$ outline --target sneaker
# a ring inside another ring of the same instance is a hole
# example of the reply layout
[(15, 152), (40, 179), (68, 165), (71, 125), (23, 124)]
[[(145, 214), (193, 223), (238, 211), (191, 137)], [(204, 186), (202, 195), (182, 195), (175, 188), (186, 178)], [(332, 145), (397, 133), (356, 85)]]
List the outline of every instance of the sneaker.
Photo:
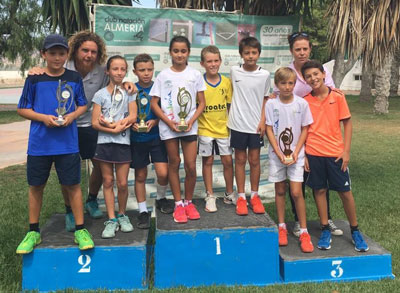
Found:
[(141, 229), (149, 229), (150, 227), (150, 213), (148, 212), (143, 212), (139, 214), (138, 219), (137, 227)]
[(250, 200), (250, 206), (255, 214), (263, 214), (265, 213), (265, 209), (261, 201), (260, 197), (256, 194)]
[(242, 197), (239, 197), (236, 203), (236, 213), (239, 215), (248, 215), (247, 200)]
[(93, 242), (91, 234), (89, 233), (87, 229), (83, 229), (75, 231), (74, 235), (75, 237), (75, 243), (78, 244), (80, 250), (85, 250), (92, 249), (94, 246), (94, 242)]
[(329, 250), (331, 247), (330, 242), (331, 244), (331, 234), (330, 230), (323, 230), (321, 234), (320, 238), (318, 242), (317, 247), (322, 250)]
[(156, 208), (158, 208), (162, 213), (166, 214), (170, 214), (174, 212), (174, 208), (173, 203), (169, 201), (165, 198), (161, 198), (163, 199), (156, 200)]
[(360, 231), (355, 231), (353, 232), (352, 233), (352, 241), (355, 246), (355, 250), (359, 252), (365, 252), (369, 250), (368, 244), (366, 242), (363, 238), (363, 237)]
[(329, 227), (332, 235), (336, 236), (340, 236), (343, 235), (343, 231), (336, 226), (333, 221), (334, 220), (329, 219), (328, 222)]
[(91, 217), (95, 219), (102, 218), (103, 214), (103, 212), (99, 209), (97, 200), (92, 200), (94, 201), (89, 201), (85, 203), (85, 208), (87, 212), (88, 212)]
[(74, 232), (75, 230), (75, 220), (74, 216), (72, 212), (65, 214), (65, 225), (66, 231), (70, 232)]
[(176, 207), (175, 206), (175, 210), (173, 214), (174, 221), (178, 223), (186, 223), (188, 220), (186, 213), (186, 212), (185, 208), (181, 205), (180, 205)]
[(226, 192), (225, 191), (223, 200), (225, 204), (236, 204), (237, 200), (237, 198), (235, 194), (235, 192), (233, 192), (229, 194)]
[(310, 233), (304, 232), (299, 236), (301, 251), (304, 253), (310, 253), (314, 251), (314, 247), (312, 243), (311, 238), (309, 234)]
[(193, 220), (195, 220), (200, 219), (200, 215), (196, 208), (196, 207), (193, 203), (189, 203), (186, 207), (185, 205), (185, 211), (188, 219)]
[(104, 223), (105, 227), (105, 228), (102, 233), (102, 238), (111, 238), (115, 237), (115, 232), (119, 230), (119, 225), (118, 221), (115, 221), (109, 220)]
[(216, 197), (212, 194), (207, 193), (206, 197), (205, 198), (205, 203), (206, 201), (205, 207), (205, 211), (208, 212), (216, 212), (217, 210), (216, 201)]
[(300, 225), (298, 221), (296, 221), (293, 228), (293, 232), (294, 236), (299, 237), (300, 237)]
[(120, 230), (123, 232), (132, 232), (134, 229), (130, 221), (128, 216), (124, 215), (119, 215), (117, 218), (119, 226), (120, 226)]
[(279, 246), (287, 246), (288, 244), (287, 233), (287, 229), (286, 229), (282, 227), (278, 227), (278, 238)]
[(16, 250), (16, 253), (19, 254), (27, 254), (31, 252), (35, 246), (41, 243), (41, 236), (39, 232), (33, 231), (29, 231), (21, 242), (18, 246)]

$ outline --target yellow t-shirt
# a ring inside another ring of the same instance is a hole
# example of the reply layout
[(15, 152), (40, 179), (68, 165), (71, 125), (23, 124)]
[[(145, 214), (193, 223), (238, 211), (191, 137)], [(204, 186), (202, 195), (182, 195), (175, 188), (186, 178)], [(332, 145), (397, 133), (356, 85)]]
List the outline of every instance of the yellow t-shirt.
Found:
[(219, 83), (214, 86), (214, 85), (209, 84), (204, 74), (204, 78), (207, 88), (204, 94), (205, 94), (206, 106), (202, 113), (198, 119), (198, 135), (206, 136), (216, 138), (227, 138), (229, 135), (227, 124), (228, 118), (228, 110), (227, 105), (231, 103), (232, 95), (232, 85), (230, 79), (224, 76), (220, 75), (221, 79)]

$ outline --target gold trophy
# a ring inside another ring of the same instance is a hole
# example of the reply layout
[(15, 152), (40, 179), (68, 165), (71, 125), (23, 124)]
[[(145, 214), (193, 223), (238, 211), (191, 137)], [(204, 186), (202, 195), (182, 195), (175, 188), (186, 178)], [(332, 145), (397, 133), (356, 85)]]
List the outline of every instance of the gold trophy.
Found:
[(121, 88), (115, 85), (114, 88), (113, 92), (111, 96), (111, 107), (108, 109), (106, 109), (106, 115), (104, 115), (106, 120), (110, 123), (116, 122), (114, 121), (115, 117), (120, 111), (123, 106), (125, 97), (124, 92)]
[(145, 122), (146, 117), (149, 115), (150, 111), (150, 107), (149, 102), (150, 100), (148, 94), (142, 89), (140, 89), (138, 94), (138, 98), (136, 99), (138, 110), (138, 112), (139, 124), (137, 132), (146, 132), (148, 131), (148, 127)]
[(183, 88), (179, 88), (177, 96), (177, 102), (180, 108), (180, 112), (178, 114), (180, 121), (177, 127), (180, 132), (188, 130), (188, 126), (185, 120), (185, 119), (188, 115), (188, 111), (190, 111), (192, 107), (192, 99), (191, 94), (187, 91), (185, 87), (181, 87)]
[[(67, 81), (63, 81), (59, 80), (59, 82), (56, 93), (56, 97), (58, 101), (58, 106), (56, 110), (55, 110), (58, 115), (58, 117), (55, 121), (58, 125), (62, 125), (66, 122), (65, 121), (63, 117), (71, 108), (74, 103), (73, 100), (73, 96), (74, 96), (72, 87), (68, 84), (67, 85)], [(69, 103), (67, 102), (70, 101)]]
[[(287, 163), (291, 163), (293, 160), (292, 154), (293, 152), (290, 148), (290, 146), (293, 141), (293, 134), (291, 126), (290, 128), (285, 128), (285, 130), (280, 133), (279, 138), (279, 146), (281, 150), (284, 155), (284, 162)], [(281, 141), (283, 145), (283, 149), (281, 143)]]

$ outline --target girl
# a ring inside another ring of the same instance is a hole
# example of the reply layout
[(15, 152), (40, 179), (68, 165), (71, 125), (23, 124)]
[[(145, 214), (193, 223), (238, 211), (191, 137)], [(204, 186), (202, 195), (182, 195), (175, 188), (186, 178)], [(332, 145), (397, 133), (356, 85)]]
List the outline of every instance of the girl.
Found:
[[(197, 119), (202, 112), (205, 106), (204, 92), (206, 88), (204, 81), (200, 72), (187, 65), (187, 61), (190, 53), (190, 43), (186, 37), (176, 36), (170, 41), (169, 51), (172, 61), (172, 66), (164, 70), (158, 75), (150, 92), (151, 98), (151, 109), (160, 119), (159, 127), (161, 140), (165, 141), (168, 156), (169, 166), (168, 164), (169, 181), (175, 202), (175, 209), (173, 215), (174, 221), (178, 223), (186, 223), (188, 219), (192, 220), (199, 219), (200, 215), (192, 201), (196, 180), (197, 131)], [(179, 151), (179, 141), (181, 145), (184, 158), (184, 166), (186, 174), (184, 185), (185, 187), (185, 199), (183, 203), (181, 196), (179, 173), (180, 158)], [(196, 109), (196, 101), (198, 105)]]
[[(109, 77), (110, 81), (108, 85), (96, 93), (93, 99), (93, 109), (92, 120), (93, 128), (99, 131), (98, 138), (98, 142), (94, 158), (99, 163), (103, 179), (103, 191), (109, 220), (105, 222), (105, 228), (102, 234), (102, 238), (111, 238), (115, 236), (115, 233), (120, 227), (122, 232), (129, 232), (133, 231), (133, 227), (125, 214), (128, 196), (127, 180), (131, 160), (129, 128), (136, 119), (137, 107), (135, 101), (135, 96), (127, 95), (126, 91), (121, 87), (123, 78), (125, 77), (128, 68), (126, 60), (122, 57), (117, 55), (109, 58), (106, 67), (106, 73)], [(113, 185), (114, 187), (114, 166), (116, 171), (118, 194), (118, 205), (119, 209), (117, 218), (115, 214)]]

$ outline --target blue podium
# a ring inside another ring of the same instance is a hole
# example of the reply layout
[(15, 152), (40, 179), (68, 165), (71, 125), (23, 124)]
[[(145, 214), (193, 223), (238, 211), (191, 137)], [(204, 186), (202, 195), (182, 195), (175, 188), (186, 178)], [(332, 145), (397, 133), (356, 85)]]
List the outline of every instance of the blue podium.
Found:
[[(336, 220), (335, 223), (345, 233), (341, 236), (332, 236), (331, 250), (319, 250), (317, 247), (318, 240), (321, 232), (319, 223), (315, 221), (308, 222), (308, 229), (315, 247), (314, 253), (301, 253), (298, 242), (298, 238), (293, 235), (289, 229), (288, 242), (288, 246), (284, 247), (280, 247), (280, 272), (283, 283), (315, 282), (324, 281), (351, 281), (376, 280), (386, 278), (393, 278), (390, 252), (381, 247), (370, 238), (364, 234), (363, 235), (369, 246), (369, 251), (365, 252), (359, 252), (355, 251), (352, 241), (348, 222), (341, 220)], [(293, 223), (287, 226), (292, 227)]]
[(279, 272), (278, 235), (276, 225), (267, 214), (261, 215), (254, 214), (250, 208), (248, 216), (238, 216), (235, 212), (235, 206), (224, 204), (221, 199), (217, 200), (218, 211), (214, 213), (204, 212), (205, 200), (199, 199), (194, 201), (201, 216), (200, 220), (190, 221), (185, 224), (178, 224), (173, 221), (172, 215), (165, 215), (156, 210), (156, 224), (154, 256), (154, 287), (159, 288), (165, 288), (181, 286), (192, 287), (196, 286), (219, 285), (266, 285), (280, 282)]
[(85, 217), (85, 225), (92, 235), (95, 243), (95, 249), (80, 251), (74, 241), (74, 233), (66, 232), (64, 226), (64, 215), (53, 215), (42, 230), (42, 243), (30, 254), (23, 256), (22, 279), (22, 290), (35, 290), (44, 291), (63, 290), (69, 288), (82, 290), (89, 289), (148, 289), (148, 269), (151, 253), (148, 243), (149, 230), (136, 229), (138, 212), (127, 212), (135, 229), (132, 233), (125, 233), (118, 231), (114, 239), (101, 239), (101, 233), (104, 228), (104, 219), (93, 220)]

